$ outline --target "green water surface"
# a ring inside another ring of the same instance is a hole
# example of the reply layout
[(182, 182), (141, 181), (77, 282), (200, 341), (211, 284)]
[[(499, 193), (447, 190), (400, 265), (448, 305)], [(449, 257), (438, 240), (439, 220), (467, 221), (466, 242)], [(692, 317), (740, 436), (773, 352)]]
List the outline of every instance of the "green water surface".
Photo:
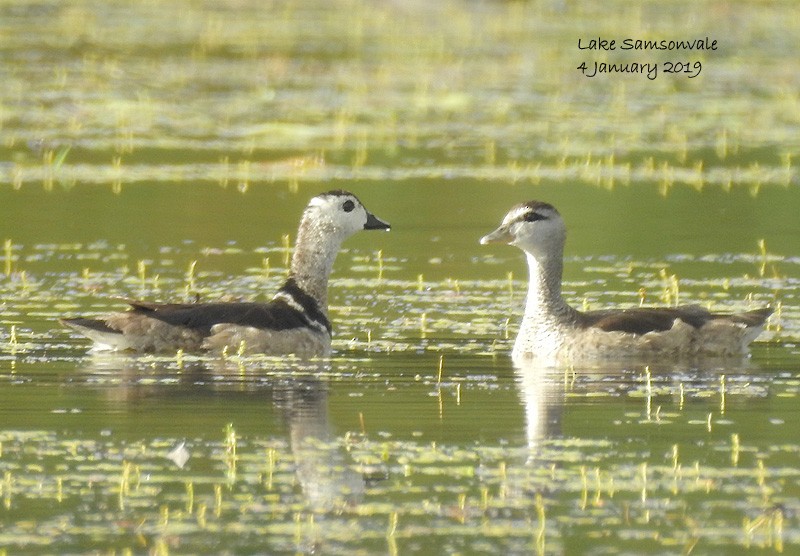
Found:
[[(800, 75), (795, 45), (800, 19), (792, 2), (654, 2), (462, 1), (80, 2), (0, 2), (0, 452), (0, 549), (3, 553), (634, 554), (794, 553), (800, 550), (800, 404), (800, 233), (797, 171)], [(370, 210), (393, 225), (391, 233), (364, 232), (348, 240), (336, 263), (330, 292), (335, 354), (322, 362), (289, 358), (89, 354), (87, 341), (58, 326), (57, 318), (125, 309), (119, 298), (267, 300), (281, 284), (300, 213), (311, 195), (337, 187), (353, 190)], [(771, 304), (776, 312), (746, 360), (658, 361), (515, 369), (509, 357), (524, 302), (526, 270), (522, 254), (511, 247), (478, 245), (513, 204), (534, 198), (555, 203), (568, 223), (564, 294), (579, 309), (694, 302), (729, 312)], [(717, 51), (580, 51), (578, 38), (682, 39), (707, 36), (720, 42)], [(583, 75), (576, 68), (582, 62), (701, 62), (699, 76)]]

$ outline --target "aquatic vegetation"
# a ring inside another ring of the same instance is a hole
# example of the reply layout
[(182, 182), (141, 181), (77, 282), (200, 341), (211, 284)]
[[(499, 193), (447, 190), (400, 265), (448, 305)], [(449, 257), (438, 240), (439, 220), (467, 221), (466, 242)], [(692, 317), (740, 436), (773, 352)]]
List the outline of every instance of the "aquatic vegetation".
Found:
[[(129, 442), (112, 433), (104, 439), (74, 439), (51, 432), (5, 431), (2, 435), (2, 495), (8, 511), (17, 512), (38, 501), (57, 500), (38, 519), (30, 543), (45, 542), (45, 531), (76, 501), (90, 495), (101, 504), (105, 493), (115, 493), (116, 507), (72, 522), (61, 546), (78, 546), (81, 538), (103, 524), (109, 512), (116, 521), (135, 523), (139, 537), (122, 530), (106, 532), (102, 546), (153, 547), (164, 538), (179, 536), (182, 548), (203, 546), (223, 534), (228, 547), (268, 546), (275, 550), (318, 542), (336, 554), (353, 546), (376, 547), (381, 542), (395, 543), (400, 550), (425, 542), (427, 547), (456, 542), (466, 549), (488, 543), (514, 551), (530, 546), (540, 553), (584, 540), (606, 546), (635, 546), (640, 534), (658, 534), (660, 547), (702, 542), (713, 547), (744, 543), (796, 544), (797, 536), (779, 520), (793, 519), (773, 500), (782, 483), (798, 479), (783, 463), (794, 457), (792, 447), (773, 446), (766, 455), (736, 433), (665, 445), (621, 440), (582, 440), (568, 436), (545, 439), (532, 453), (527, 446), (456, 445), (391, 436), (382, 438), (362, 423), (360, 432), (331, 440), (350, 454), (349, 468), (364, 469), (369, 461), (380, 462), (387, 477), (373, 482), (358, 505), (339, 507), (336, 512), (320, 514), (304, 507), (303, 494), (296, 489), (293, 469), (299, 464), (286, 441), (262, 435), (241, 438), (232, 428), (191, 438), (194, 454), (185, 470), (175, 466), (166, 456), (171, 439)], [(675, 417), (652, 424), (661, 427), (677, 427), (680, 419), (690, 420), (708, 406), (678, 409), (676, 399), (668, 413)], [(686, 376), (695, 382), (688, 395), (693, 405), (716, 388), (713, 381)], [(571, 388), (579, 396), (590, 393), (604, 381), (583, 379)], [(590, 535), (598, 520), (610, 527), (603, 539)], [(688, 529), (674, 527), (676, 512), (693, 525)], [(11, 541), (24, 530), (14, 525), (6, 535)], [(18, 459), (25, 454), (37, 454), (37, 464)], [(729, 462), (707, 460), (716, 452)], [(748, 400), (752, 394), (744, 391), (733, 396)], [(234, 457), (237, 473), (229, 472)], [(726, 499), (724, 508), (714, 500)]]
[(12, 271), (14, 258), (13, 255), (13, 244), (11, 239), (6, 239), (4, 242), (4, 273), (6, 277), (10, 276)]
[[(611, 9), (586, 16), (584, 7), (571, 7), (566, 17), (556, 6), (521, 6), (515, 3), (468, 8), (452, 1), (411, 9), (348, 0), (346, 9), (323, 4), (272, 6), (269, 18), (257, 4), (223, 5), (212, 15), (204, 10), (180, 10), (183, 26), (178, 30), (143, 6), (125, 11), (112, 5), (99, 10), (81, 4), (36, 20), (41, 31), (35, 39), (25, 34), (30, 15), (14, 14), (8, 27), (8, 44), (54, 52), (51, 67), (26, 64), (24, 55), (9, 57), (10, 77), (4, 90), (3, 144), (15, 162), (7, 171), (14, 188), (105, 184), (120, 194), (124, 184), (208, 181), (246, 192), (264, 183), (281, 183), (295, 193), (301, 183), (348, 179), (387, 180), (433, 179), (443, 176), (511, 183), (575, 182), (607, 189), (645, 182), (668, 194), (675, 188), (744, 188), (757, 195), (764, 187), (785, 187), (798, 181), (792, 158), (793, 127), (786, 117), (797, 105), (797, 95), (778, 78), (796, 64), (786, 50), (770, 47), (759, 64), (722, 49), (704, 56), (715, 77), (701, 77), (704, 102), (696, 102), (699, 83), (665, 75), (654, 81), (586, 79), (573, 72), (579, 52), (575, 35), (641, 35), (643, 27), (636, 17), (619, 19)], [(748, 25), (736, 33), (738, 49), (766, 49), (760, 37), (779, 28), (789, 37), (796, 25), (779, 4), (748, 14)], [(673, 25), (690, 34), (720, 28), (715, 9), (699, 10), (689, 25), (676, 13), (660, 14), (665, 29)], [(76, 35), (75, 28), (109, 45), (97, 50)], [(135, 18), (148, 33), (134, 32), (127, 23)], [(144, 48), (160, 56), (133, 56)], [(93, 11), (92, 18), (65, 14)], [(310, 33), (305, 17), (319, 24)]]
[[(798, 36), (798, 18), (786, 18), (785, 4), (682, 2), (665, 12), (654, 4), (621, 7), (613, 3), (509, 2), (219, 2), (213, 10), (180, 4), (78, 2), (61, 6), (0, 6), (5, 52), (0, 98), (3, 270), (0, 286), (0, 501), (0, 552), (190, 553), (220, 551), (290, 553), (691, 553), (796, 550), (800, 543), (796, 421), (800, 320), (797, 242), (785, 225), (796, 220), (797, 57), (789, 38)], [(244, 345), (213, 358), (178, 352), (164, 356), (98, 357), (54, 322), (58, 316), (119, 310), (118, 298), (145, 296), (165, 301), (260, 299), (283, 281), (291, 252), (290, 235), (306, 195), (347, 184), (385, 205), (396, 229), (381, 246), (357, 241), (340, 256), (329, 305), (336, 329), (335, 356), (323, 362), (248, 356)], [(476, 239), (510, 201), (528, 198), (560, 200), (576, 217), (565, 263), (565, 296), (575, 306), (697, 303), (728, 311), (772, 302), (775, 312), (748, 361), (567, 366), (550, 374), (520, 374), (507, 361), (527, 277), (509, 258), (480, 251)], [(699, 78), (588, 79), (575, 72), (578, 36), (645, 37), (657, 19), (661, 28), (736, 38), (724, 50), (704, 53)]]

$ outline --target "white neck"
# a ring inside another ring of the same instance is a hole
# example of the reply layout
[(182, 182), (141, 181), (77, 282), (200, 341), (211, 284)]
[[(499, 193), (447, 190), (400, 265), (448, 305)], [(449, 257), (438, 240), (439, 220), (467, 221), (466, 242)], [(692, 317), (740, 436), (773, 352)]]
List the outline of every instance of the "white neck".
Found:
[(562, 345), (564, 338), (563, 327), (574, 322), (575, 310), (564, 301), (561, 295), (561, 284), (563, 263), (561, 252), (546, 256), (542, 255), (536, 256), (526, 252), (529, 269), (529, 286), (525, 311), (514, 349), (514, 354), (535, 353), (545, 355), (556, 352)]
[(537, 257), (529, 253), (526, 253), (529, 269), (529, 286), (524, 320), (549, 320), (559, 315), (568, 313), (570, 308), (563, 299), (561, 295), (561, 286), (563, 263), (560, 253), (555, 256), (546, 257), (542, 256)]
[(320, 229), (320, 225), (308, 220), (303, 220), (298, 231), (298, 236), (290, 268), (290, 277), (294, 278), (298, 286), (315, 299), (321, 311), (327, 316), (328, 312), (327, 296), (328, 282), (332, 268), (342, 242), (339, 234)]

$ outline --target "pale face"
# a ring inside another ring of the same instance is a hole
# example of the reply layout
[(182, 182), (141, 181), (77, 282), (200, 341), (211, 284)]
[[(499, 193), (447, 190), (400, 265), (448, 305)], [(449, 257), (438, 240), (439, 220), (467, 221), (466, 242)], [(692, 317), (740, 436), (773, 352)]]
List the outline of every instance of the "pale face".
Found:
[(389, 230), (391, 225), (382, 221), (367, 211), (356, 196), (344, 191), (333, 191), (321, 194), (311, 199), (304, 212), (304, 220), (309, 219), (319, 227), (344, 239), (361, 230), (378, 229)]
[(536, 257), (547, 257), (551, 255), (561, 257), (566, 234), (565, 225), (557, 210), (551, 205), (537, 201), (531, 201), (513, 207), (507, 214), (499, 228), (481, 239), (481, 244), (496, 243), (504, 243), (515, 246)]

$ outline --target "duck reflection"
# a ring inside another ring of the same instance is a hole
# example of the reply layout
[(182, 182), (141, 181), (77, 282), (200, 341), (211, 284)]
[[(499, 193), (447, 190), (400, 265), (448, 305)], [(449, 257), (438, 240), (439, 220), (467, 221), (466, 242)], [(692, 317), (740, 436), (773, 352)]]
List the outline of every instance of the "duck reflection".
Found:
[[(758, 366), (749, 357), (731, 357), (727, 358), (705, 358), (692, 361), (663, 361), (655, 363), (636, 359), (601, 362), (590, 365), (577, 366), (540, 364), (530, 360), (514, 368), (521, 402), (524, 408), (526, 421), (526, 435), (529, 463), (537, 461), (542, 452), (542, 446), (546, 440), (566, 434), (580, 434), (580, 431), (562, 431), (563, 416), (569, 408), (579, 403), (598, 404), (637, 392), (637, 399), (642, 398), (642, 420), (657, 419), (659, 405), (654, 399), (672, 395), (672, 405), (682, 408), (684, 393), (704, 392), (685, 403), (725, 404), (726, 381), (735, 380), (740, 383), (758, 380)], [(743, 403), (764, 393), (751, 387), (746, 394), (738, 391), (737, 402)]]
[(365, 484), (363, 476), (352, 469), (346, 453), (337, 440), (329, 420), (327, 384), (315, 376), (285, 378), (273, 391), (274, 399), (287, 424), (291, 449), (295, 461), (297, 478), (312, 509), (319, 511), (327, 511), (357, 504), (364, 496)]
[[(365, 479), (354, 468), (330, 421), (328, 402), (329, 393), (327, 381), (320, 377), (330, 376), (332, 368), (331, 362), (306, 362), (275, 359), (261, 360), (202, 360), (176, 364), (174, 360), (157, 360), (109, 354), (95, 354), (85, 360), (84, 370), (88, 381), (109, 386), (103, 390), (115, 406), (123, 406), (132, 413), (139, 411), (137, 405), (148, 400), (168, 398), (178, 403), (183, 399), (213, 394), (216, 401), (221, 397), (233, 404), (263, 399), (269, 402), (288, 432), (288, 443), (294, 460), (296, 477), (309, 508), (316, 512), (331, 511), (358, 504), (364, 495)], [(181, 469), (192, 452), (184, 442), (177, 442), (167, 456)]]
[(561, 424), (565, 398), (562, 374), (555, 368), (544, 366), (539, 366), (532, 363), (516, 367), (515, 372), (521, 400), (524, 408), (526, 421), (526, 437), (529, 456), (529, 462), (536, 459), (540, 452), (542, 442), (548, 439), (561, 434)]

